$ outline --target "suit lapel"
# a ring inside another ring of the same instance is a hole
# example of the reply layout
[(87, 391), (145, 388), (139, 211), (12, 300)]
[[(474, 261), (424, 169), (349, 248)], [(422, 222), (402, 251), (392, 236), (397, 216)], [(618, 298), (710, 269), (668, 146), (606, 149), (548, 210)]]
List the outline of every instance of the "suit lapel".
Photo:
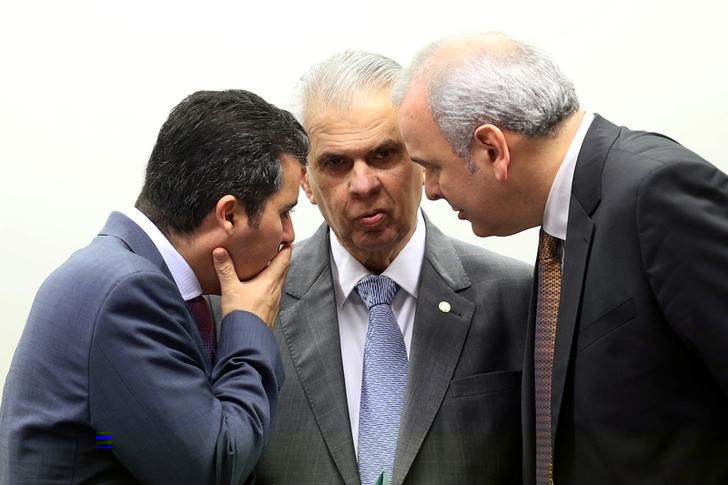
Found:
[(522, 371), (521, 400), (523, 463), (523, 483), (528, 484), (535, 483), (535, 391), (534, 360), (535, 326), (537, 299), (538, 266), (534, 265), (533, 283), (530, 298), (530, 304)]
[(572, 345), (580, 304), (587, 259), (589, 252), (593, 230), (593, 222), (584, 212), (578, 201), (572, 197), (565, 250), (565, 256), (562, 273), (561, 298), (559, 309), (552, 378), (552, 435), (555, 441), (555, 434), (559, 416)]
[[(165, 276), (176, 286), (174, 279), (161, 254), (147, 234), (134, 222), (125, 215), (118, 212), (112, 212), (98, 236), (107, 236), (114, 237), (120, 240), (134, 253), (148, 260), (160, 269)], [(211, 373), (213, 364), (206, 356), (206, 352), (194, 317), (185, 304), (189, 318), (187, 322), (186, 329), (198, 348), (203, 366), (207, 375)], [(218, 304), (211, 306), (213, 321), (217, 318)], [(208, 299), (208, 304), (213, 302)]]
[(330, 257), (327, 225), (322, 225), (313, 237), (300, 247), (299, 254), (294, 253), (296, 260), (291, 266), (284, 291), (293, 301), (280, 315), (279, 327), (289, 351), (296, 372), (327, 447), (345, 483), (358, 483), (358, 471), (351, 432), (341, 355), (336, 302), (329, 261)]
[[(457, 293), (470, 286), (470, 282), (452, 245), (446, 237), (425, 218), (427, 244), (420, 279), (420, 284), (415, 316), (410, 356), (408, 382), (392, 481), (393, 485), (402, 484), (436, 416), (451, 381), (464, 344), (475, 308), (473, 303)], [(450, 303), (451, 310), (445, 313), (439, 309), (439, 302)]]
[(594, 120), (588, 131), (577, 159), (573, 181), (562, 275), (561, 298), (558, 320), (552, 381), (552, 436), (555, 441), (557, 427), (573, 344), (573, 338), (578, 319), (588, 258), (595, 226), (591, 217), (601, 201), (601, 174), (606, 157), (620, 129), (597, 114)]

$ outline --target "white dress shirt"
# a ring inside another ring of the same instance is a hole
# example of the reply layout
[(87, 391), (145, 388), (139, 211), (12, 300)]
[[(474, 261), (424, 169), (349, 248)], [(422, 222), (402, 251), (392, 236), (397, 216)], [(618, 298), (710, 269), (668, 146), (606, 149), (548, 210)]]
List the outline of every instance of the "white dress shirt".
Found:
[(562, 241), (566, 241), (571, 192), (576, 162), (587, 132), (594, 118), (594, 114), (586, 112), (573, 138), (565, 156), (558, 170), (548, 196), (541, 229)]
[[(337, 308), (339, 327), (341, 351), (351, 428), (355, 452), (358, 446), (358, 428), (364, 352), (368, 321), (368, 310), (356, 291), (355, 286), (360, 279), (371, 273), (349, 253), (339, 242), (334, 233), (330, 230), (331, 252), (331, 265)], [(403, 335), (407, 354), (409, 358), (419, 279), (424, 255), (426, 230), (422, 214), (418, 213), (417, 226), (411, 238), (382, 275), (388, 277), (398, 284), (400, 288), (392, 302), (392, 309)]]
[(155, 246), (160, 253), (172, 276), (184, 300), (190, 300), (202, 294), (201, 286), (194, 272), (185, 259), (179, 254), (166, 237), (154, 224), (149, 218), (136, 208), (122, 212), (142, 229), (152, 241)]

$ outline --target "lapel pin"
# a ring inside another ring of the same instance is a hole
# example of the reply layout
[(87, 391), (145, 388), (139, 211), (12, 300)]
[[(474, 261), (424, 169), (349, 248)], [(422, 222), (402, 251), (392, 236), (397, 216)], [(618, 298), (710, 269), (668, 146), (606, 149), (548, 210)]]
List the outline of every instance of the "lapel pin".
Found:
[(451, 311), (451, 306), (449, 302), (445, 301), (441, 301), (438, 305), (438, 309), (442, 312), (447, 313)]

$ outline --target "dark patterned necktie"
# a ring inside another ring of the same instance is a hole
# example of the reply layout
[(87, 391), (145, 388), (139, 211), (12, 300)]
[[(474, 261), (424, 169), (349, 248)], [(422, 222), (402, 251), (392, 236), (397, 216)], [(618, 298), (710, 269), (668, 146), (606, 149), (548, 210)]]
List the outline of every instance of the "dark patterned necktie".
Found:
[(538, 254), (538, 288), (534, 354), (535, 396), (536, 431), (536, 473), (537, 485), (553, 485), (553, 460), (551, 410), (551, 388), (555, 341), (560, 297), (561, 275), (561, 263), (557, 253), (558, 239), (541, 230)]
[(408, 361), (403, 336), (392, 310), (391, 303), (398, 289), (395, 282), (384, 276), (368, 275), (356, 284), (357, 291), (368, 308), (369, 316), (364, 353), (358, 439), (358, 460), (361, 485), (372, 485), (385, 473), (387, 484), (392, 478), (394, 460), (407, 380)]
[(215, 330), (208, 304), (206, 300), (201, 295), (186, 302), (192, 314), (195, 318), (202, 341), (205, 352), (210, 362), (214, 362), (215, 342)]

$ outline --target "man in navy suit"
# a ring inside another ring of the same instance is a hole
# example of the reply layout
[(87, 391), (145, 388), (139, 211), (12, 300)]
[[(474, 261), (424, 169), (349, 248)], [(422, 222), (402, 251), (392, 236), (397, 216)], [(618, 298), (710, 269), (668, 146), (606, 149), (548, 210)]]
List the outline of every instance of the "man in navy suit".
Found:
[[(113, 212), (99, 235), (49, 276), (37, 294), (8, 375), (0, 411), (0, 484), (72, 483), (129, 483), (176, 484), (241, 483), (252, 469), (266, 441), (283, 374), (277, 346), (269, 327), (274, 321), (294, 237), (289, 212), (296, 203), (308, 149), (308, 137), (290, 114), (245, 91), (195, 92), (174, 109), (161, 130), (147, 167), (145, 183), (134, 208), (124, 213)], [(216, 333), (202, 294), (220, 294), (223, 318)]]
[(538, 293), (533, 302), (523, 369), (524, 484), (728, 484), (728, 340), (728, 176), (702, 158), (665, 136), (619, 127), (599, 115), (581, 110), (572, 84), (541, 51), (501, 34), (483, 34), (442, 40), (421, 53), (398, 89), (400, 127), (411, 158), (426, 169), (426, 194), (431, 198), (446, 198), (479, 236), (508, 235), (536, 225), (542, 227)]

